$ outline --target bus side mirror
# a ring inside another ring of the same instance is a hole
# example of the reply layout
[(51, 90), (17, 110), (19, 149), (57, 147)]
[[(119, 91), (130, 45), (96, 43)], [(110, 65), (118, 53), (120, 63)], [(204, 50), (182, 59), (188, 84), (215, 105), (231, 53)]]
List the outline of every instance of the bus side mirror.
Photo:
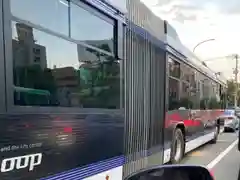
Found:
[(124, 179), (127, 180), (197, 180), (214, 180), (213, 177), (207, 169), (201, 166), (180, 165), (179, 165), (162, 165), (164, 166), (159, 166), (152, 168), (145, 169), (141, 170), (126, 178)]

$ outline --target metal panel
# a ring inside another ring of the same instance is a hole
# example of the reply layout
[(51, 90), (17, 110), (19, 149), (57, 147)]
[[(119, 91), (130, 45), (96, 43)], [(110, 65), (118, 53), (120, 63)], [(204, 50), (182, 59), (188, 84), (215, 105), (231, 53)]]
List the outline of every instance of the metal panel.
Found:
[(1, 84), (0, 93), (0, 113), (2, 113), (6, 111), (6, 96), (5, 75), (5, 59), (4, 46), (5, 40), (6, 42), (4, 35), (4, 18), (4, 14), (3, 16), (5, 10), (3, 4), (3, 0), (0, 0), (0, 7), (1, 11), (0, 16), (0, 86)]
[(152, 133), (151, 142), (149, 146), (150, 147), (159, 147), (159, 146), (162, 142), (162, 134), (163, 136), (161, 129), (158, 128), (161, 127), (163, 128), (164, 122), (165, 103), (166, 91), (165, 93), (166, 79), (166, 72), (167, 68), (165, 68), (166, 66), (166, 62), (165, 53), (163, 50), (152, 45), (152, 50), (149, 52), (152, 52), (152, 57), (150, 62), (151, 64), (151, 71), (150, 69), (151, 75), (151, 93), (150, 91), (151, 99), (151, 123)]
[(7, 108), (12, 109), (14, 100), (13, 99), (13, 87), (12, 89), (13, 83), (13, 63), (12, 58), (13, 60), (12, 53), (12, 36), (11, 21), (10, 2), (11, 1), (6, 1), (4, 0), (3, 3), (3, 9), (4, 17), (3, 21), (4, 25), (5, 51), (5, 56), (6, 62), (5, 60), (6, 76), (6, 100)]
[[(140, 169), (158, 164), (158, 165), (163, 163), (163, 134), (165, 110), (165, 100), (166, 66), (165, 52), (163, 42), (154, 34), (158, 29), (147, 30), (139, 27), (144, 27), (145, 20), (144, 19), (145, 16), (150, 19), (155, 18), (151, 11), (146, 9), (148, 8), (138, 0), (130, 0), (128, 3), (128, 25), (126, 35), (126, 57), (124, 69), (125, 71), (125, 99), (126, 97), (125, 106), (125, 147), (126, 163), (124, 167), (124, 177)], [(142, 9), (146, 10), (144, 12), (140, 11)]]
[(5, 105), (5, 89), (6, 91), (5, 86), (5, 77), (4, 54), (4, 42), (3, 25), (3, 4), (2, 0), (0, 0), (0, 7), (1, 11), (0, 16), (0, 86), (1, 84), (0, 93), (0, 113), (2, 113), (6, 110)]
[(96, 7), (104, 12), (115, 19), (117, 19), (124, 23), (125, 23), (125, 18), (123, 13), (115, 7), (111, 5), (112, 4), (106, 2), (106, 1), (104, 2), (100, 0), (83, 0), (86, 2)]
[(159, 17), (156, 16), (145, 4), (140, 1), (142, 0), (127, 0), (127, 10), (128, 8), (127, 18), (132, 22), (140, 27), (144, 28), (146, 30), (158, 39), (162, 40), (163, 42), (165, 39), (165, 32), (164, 34), (165, 29), (164, 27), (165, 25), (164, 20), (163, 20)]
[(124, 33), (123, 30), (124, 32), (123, 28), (124, 28), (123, 24), (119, 21), (117, 23), (117, 33), (114, 34), (117, 34), (117, 52), (116, 54), (119, 59), (124, 59), (124, 52), (123, 47), (124, 49), (123, 40)]
[(166, 63), (165, 58), (165, 54), (163, 50), (159, 48), (147, 39), (145, 39), (133, 32), (130, 26), (127, 30), (127, 49), (130, 50), (126, 52), (125, 71), (126, 96), (125, 109), (126, 115), (125, 128), (125, 142), (126, 164), (124, 170), (124, 176), (139, 169), (158, 164), (162, 164), (163, 148), (163, 132), (165, 105), (165, 85), (166, 73), (164, 69)]

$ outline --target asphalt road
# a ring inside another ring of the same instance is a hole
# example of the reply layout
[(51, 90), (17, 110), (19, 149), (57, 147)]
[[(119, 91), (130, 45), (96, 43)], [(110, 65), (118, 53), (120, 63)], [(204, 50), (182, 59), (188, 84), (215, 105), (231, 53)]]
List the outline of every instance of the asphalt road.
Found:
[(240, 172), (240, 152), (238, 152), (237, 147), (237, 142), (238, 136), (237, 132), (235, 133), (223, 133), (219, 135), (218, 142), (215, 144), (207, 144), (191, 152), (186, 155), (182, 162), (184, 164), (192, 164), (196, 165), (196, 164), (205, 166), (209, 168), (214, 175), (215, 179), (216, 180), (240, 180), (240, 176), (238, 179), (238, 175)]

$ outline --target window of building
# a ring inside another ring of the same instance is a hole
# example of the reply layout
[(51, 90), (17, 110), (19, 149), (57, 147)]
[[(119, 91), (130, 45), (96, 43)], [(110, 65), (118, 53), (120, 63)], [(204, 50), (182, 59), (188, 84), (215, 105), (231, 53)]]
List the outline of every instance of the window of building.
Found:
[(33, 53), (39, 55), (40, 53), (40, 49), (33, 48)]
[(173, 77), (180, 78), (180, 63), (176, 61), (171, 58), (168, 58), (168, 65), (169, 71), (169, 75)]
[(74, 39), (79, 40), (96, 47), (106, 51), (109, 52), (113, 53), (114, 41), (114, 24), (113, 20), (107, 19), (102, 19), (101, 17), (97, 16), (82, 8), (78, 5), (73, 3), (70, 3), (71, 31), (71, 37)]
[(178, 109), (179, 107), (179, 101), (180, 93), (179, 95), (180, 89), (180, 84), (179, 80), (169, 77), (169, 104), (168, 102), (169, 106), (168, 109), (171, 110)]
[(40, 57), (35, 56), (34, 62), (40, 62)]
[(197, 73), (195, 69), (191, 68), (190, 73), (190, 85), (192, 89), (196, 90), (197, 88), (197, 80), (196, 75)]
[(181, 79), (185, 81), (190, 82), (192, 77), (192, 68), (186, 64), (182, 63), (181, 64)]
[(18, 18), (29, 21), (32, 23), (42, 26), (58, 33), (60, 33), (68, 36), (69, 34), (69, 16), (68, 10), (69, 6), (67, 0), (14, 0), (10, 0), (10, 4), (12, 15)]
[[(25, 25), (24, 26), (31, 31), (32, 37), (35, 41), (20, 41), (14, 37), (18, 36), (17, 30), (19, 23), (13, 22), (12, 23), (13, 65), (14, 79), (14, 105), (41, 106), (81, 107), (84, 108), (110, 108), (115, 109), (120, 107), (120, 69), (119, 62), (113, 57), (93, 49), (84, 47), (80, 45), (46, 33)], [(37, 46), (41, 47), (41, 55), (40, 62), (37, 64), (29, 58), (35, 58), (26, 54)], [(20, 48), (22, 53), (18, 53)]]
[(189, 98), (190, 96), (190, 84), (185, 82), (182, 82), (181, 89), (182, 87), (181, 92), (181, 96), (180, 94), (181, 98)]
[(210, 87), (211, 89), (211, 82), (209, 78), (205, 76), (204, 81), (203, 80), (204, 84), (203, 87), (204, 85), (203, 94), (204, 98), (210, 98), (211, 94)]
[(179, 107), (183, 107), (187, 109), (192, 109), (194, 107), (194, 103), (195, 99), (194, 95), (191, 91), (191, 88), (190, 83), (182, 81), (181, 84), (181, 92), (180, 96)]

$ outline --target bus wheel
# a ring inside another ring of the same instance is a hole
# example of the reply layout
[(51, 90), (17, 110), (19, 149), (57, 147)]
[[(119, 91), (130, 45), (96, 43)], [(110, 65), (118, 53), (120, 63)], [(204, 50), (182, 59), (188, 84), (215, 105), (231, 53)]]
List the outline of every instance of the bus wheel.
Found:
[(210, 142), (211, 144), (215, 144), (217, 142), (219, 131), (219, 126), (216, 126), (215, 129), (214, 133), (214, 137)]
[(182, 129), (176, 128), (174, 132), (173, 138), (172, 140), (171, 153), (170, 162), (173, 164), (179, 163), (183, 157), (184, 153), (184, 139), (183, 134), (181, 130)]

